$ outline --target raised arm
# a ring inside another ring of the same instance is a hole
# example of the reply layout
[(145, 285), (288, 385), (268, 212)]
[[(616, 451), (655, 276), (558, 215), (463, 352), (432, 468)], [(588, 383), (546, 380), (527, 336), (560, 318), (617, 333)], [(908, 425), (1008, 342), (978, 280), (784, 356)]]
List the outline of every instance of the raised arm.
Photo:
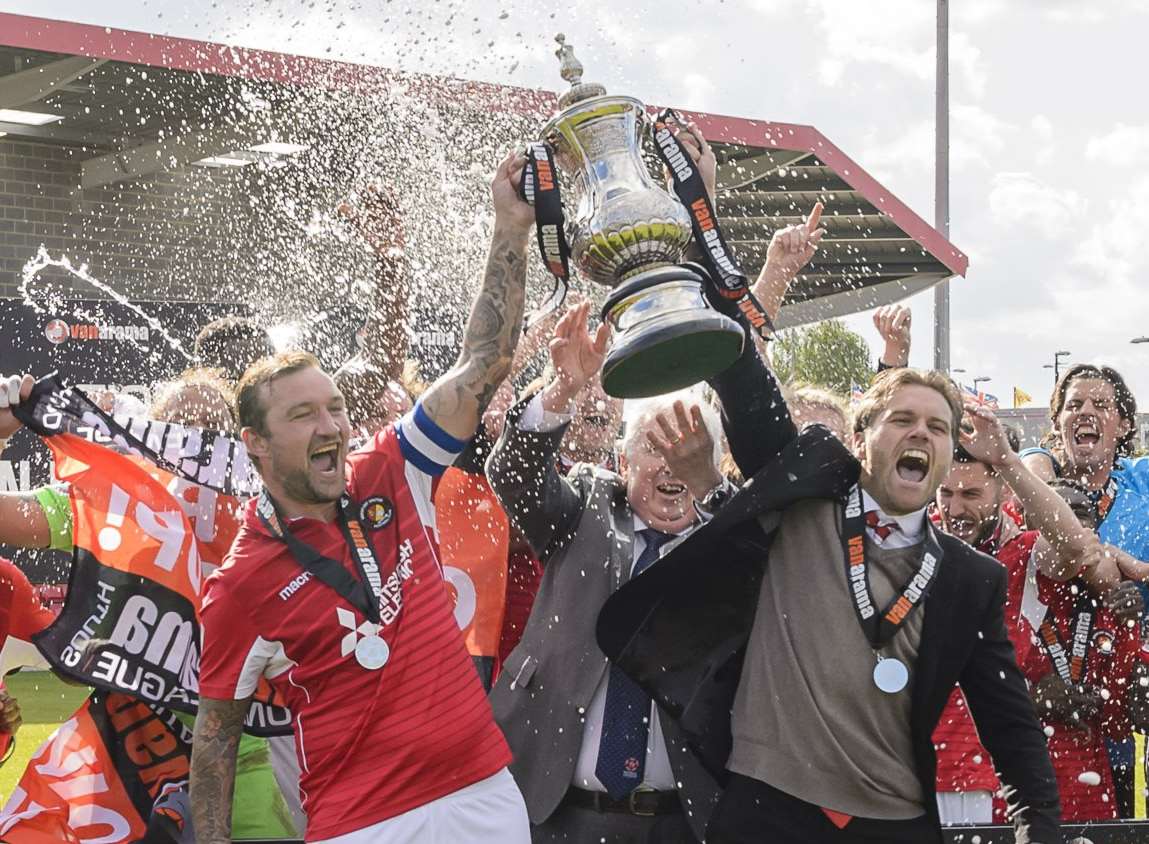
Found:
[(487, 477), (503, 506), (545, 565), (555, 541), (564, 537), (582, 511), (583, 499), (572, 483), (557, 472), (558, 450), (574, 409), (575, 398), (592, 378), (599, 377), (610, 331), (604, 323), (591, 338), (587, 326), (590, 304), (584, 303), (570, 308), (557, 324), (549, 348), (554, 373), (542, 392), (512, 410), (487, 463)]
[[(0, 493), (0, 544), (36, 549), (50, 547), (52, 536), (50, 526), (42, 505), (35, 492), (18, 492), (14, 493)], [(23, 424), (13, 415), (12, 408), (29, 397), (34, 383), (31, 375), (14, 375), (5, 377), (0, 382), (0, 457), (8, 440)]]
[(194, 827), (198, 844), (230, 844), (232, 806), (238, 748), (249, 701), (201, 698), (194, 729), (191, 761), (190, 792)]
[(424, 410), (441, 429), (457, 439), (467, 440), (474, 434), (481, 416), (498, 387), (508, 374), (522, 325), (524, 306), (527, 243), (534, 217), (532, 208), (518, 197), (518, 187), (525, 161), (524, 157), (511, 155), (500, 164), (491, 187), (495, 211), (495, 224), (483, 283), (475, 300), (465, 330), (462, 349), (456, 364), (430, 387), (421, 399)]
[(773, 323), (776, 323), (785, 295), (790, 285), (801, 270), (813, 257), (825, 232), (825, 228), (818, 228), (823, 206), (821, 202), (816, 202), (805, 222), (785, 227), (774, 232), (767, 251), (767, 258), (751, 290)]
[(884, 348), (878, 362), (878, 370), (907, 367), (910, 361), (912, 313), (908, 307), (900, 305), (888, 305), (875, 310), (873, 319), (875, 327), (884, 342)]
[(1067, 502), (1028, 468), (1010, 447), (1000, 422), (989, 408), (970, 404), (966, 406), (966, 418), (973, 427), (973, 432), (961, 431), (961, 444), (973, 457), (990, 465), (998, 472), (1020, 500), (1025, 510), (1028, 526), (1038, 530), (1053, 549), (1053, 554), (1038, 555), (1038, 565), (1046, 575), (1057, 580), (1067, 580), (1082, 572), (1083, 567), (1097, 565), (1100, 559), (1100, 546), (1096, 536), (1081, 525)]
[(371, 299), (365, 327), (364, 342), (368, 359), (386, 381), (399, 381), (407, 354), (407, 334), (406, 329), (409, 295), (409, 274), (404, 245), (404, 234), (397, 200), (390, 191), (375, 185), (369, 185), (356, 201), (344, 201), (337, 210), (356, 230), (374, 254), (374, 274)]

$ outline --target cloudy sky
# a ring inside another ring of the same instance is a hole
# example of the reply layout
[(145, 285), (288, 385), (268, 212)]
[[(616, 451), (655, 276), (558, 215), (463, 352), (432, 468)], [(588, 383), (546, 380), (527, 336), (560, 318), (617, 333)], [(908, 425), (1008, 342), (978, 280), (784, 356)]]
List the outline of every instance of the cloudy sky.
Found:
[[(934, 0), (664, 0), (658, 4), (628, 0), (370, 0), (106, 1), (100, 4), (63, 0), (5, 0), (7, 11), (553, 90), (560, 88), (551, 37), (563, 30), (587, 67), (587, 77), (650, 102), (753, 118), (814, 125), (929, 221), (933, 219)], [(1042, 368), (1059, 348), (1072, 351), (1071, 361), (1105, 361), (1121, 369), (1149, 409), (1149, 345), (1130, 345), (1130, 338), (1149, 333), (1149, 296), (1137, 258), (1149, 217), (1149, 117), (1141, 87), (1149, 72), (1144, 36), (1149, 22), (1149, 0), (954, 0), (951, 4), (951, 240), (971, 257), (968, 277), (952, 284), (953, 366), (994, 379), (986, 386), (1007, 404), (1014, 385), (1045, 404), (1053, 374)], [(931, 362), (932, 292), (914, 297), (914, 364)], [(877, 334), (864, 316), (849, 320), (878, 348)]]

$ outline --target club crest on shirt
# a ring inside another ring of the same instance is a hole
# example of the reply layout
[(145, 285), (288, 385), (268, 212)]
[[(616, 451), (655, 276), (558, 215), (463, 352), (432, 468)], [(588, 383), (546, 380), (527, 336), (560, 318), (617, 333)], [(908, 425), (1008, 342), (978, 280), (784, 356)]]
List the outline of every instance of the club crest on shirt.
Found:
[(360, 519), (370, 527), (375, 530), (381, 529), (392, 521), (394, 514), (394, 506), (388, 498), (381, 496), (374, 496), (367, 499), (361, 504), (360, 513)]
[(1114, 648), (1115, 636), (1113, 632), (1105, 629), (1099, 629), (1092, 635), (1092, 643), (1096, 650), (1103, 655), (1110, 655)]

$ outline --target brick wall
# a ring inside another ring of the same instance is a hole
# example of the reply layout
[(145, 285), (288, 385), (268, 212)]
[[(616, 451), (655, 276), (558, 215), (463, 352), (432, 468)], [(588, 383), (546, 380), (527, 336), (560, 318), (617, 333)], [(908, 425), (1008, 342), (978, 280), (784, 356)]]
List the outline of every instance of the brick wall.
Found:
[[(255, 254), (267, 251), (268, 215), (256, 213), (262, 204), (253, 197), (267, 196), (267, 174), (237, 173), (196, 167), (85, 191), (80, 186), (80, 162), (93, 153), (80, 148), (3, 138), (0, 147), (0, 296), (16, 296), (22, 268), (42, 243), (54, 258), (65, 253), (75, 264), (87, 263), (92, 275), (136, 299), (182, 299), (249, 300), (256, 296), (250, 273), (262, 263), (265, 271), (276, 261), (260, 261)], [(45, 274), (65, 289), (80, 295), (100, 295), (84, 284), (77, 286), (67, 276)], [(275, 239), (278, 252), (286, 254), (300, 249), (280, 232)], [(299, 231), (296, 240), (302, 243), (308, 239)]]

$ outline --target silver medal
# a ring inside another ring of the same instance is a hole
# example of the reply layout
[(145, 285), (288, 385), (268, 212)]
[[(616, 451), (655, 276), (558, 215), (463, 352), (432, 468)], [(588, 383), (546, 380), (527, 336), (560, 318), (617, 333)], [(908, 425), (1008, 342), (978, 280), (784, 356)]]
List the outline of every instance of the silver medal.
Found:
[(369, 635), (358, 641), (355, 647), (355, 658), (364, 669), (371, 670), (377, 670), (381, 668), (387, 663), (390, 654), (389, 647), (383, 638), (377, 635)]
[(875, 686), (880, 690), (888, 694), (896, 694), (905, 688), (909, 679), (909, 673), (907, 667), (900, 660), (893, 658), (879, 658), (872, 675)]

